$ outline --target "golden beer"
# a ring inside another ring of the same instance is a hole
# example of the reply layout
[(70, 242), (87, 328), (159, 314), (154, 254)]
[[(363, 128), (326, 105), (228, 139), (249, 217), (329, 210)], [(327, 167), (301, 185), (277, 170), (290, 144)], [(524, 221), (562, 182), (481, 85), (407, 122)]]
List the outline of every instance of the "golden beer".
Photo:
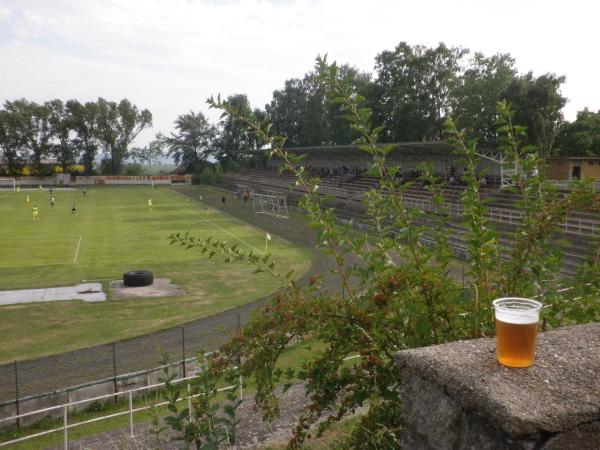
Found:
[(542, 304), (534, 300), (518, 298), (502, 298), (494, 301), (496, 329), (497, 359), (500, 363), (510, 367), (520, 368), (533, 366), (535, 359), (535, 351), (540, 309)]

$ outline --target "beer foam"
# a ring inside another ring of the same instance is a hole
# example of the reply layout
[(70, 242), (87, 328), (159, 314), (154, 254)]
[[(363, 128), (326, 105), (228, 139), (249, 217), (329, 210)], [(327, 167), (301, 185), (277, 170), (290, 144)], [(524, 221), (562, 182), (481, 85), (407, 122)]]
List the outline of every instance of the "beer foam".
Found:
[(539, 323), (539, 314), (537, 310), (532, 310), (510, 311), (495, 309), (495, 315), (496, 319), (505, 323), (516, 324), (523, 325), (528, 324)]
[(493, 302), (496, 319), (505, 323), (518, 324), (525, 325), (539, 322), (539, 314), (542, 304), (538, 301), (529, 299), (512, 297), (498, 299)]

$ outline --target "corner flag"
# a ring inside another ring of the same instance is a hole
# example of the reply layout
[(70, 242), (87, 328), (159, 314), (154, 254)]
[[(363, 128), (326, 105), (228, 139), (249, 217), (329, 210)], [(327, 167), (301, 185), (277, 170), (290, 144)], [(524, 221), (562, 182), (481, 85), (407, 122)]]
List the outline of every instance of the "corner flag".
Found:
[(265, 253), (267, 253), (268, 247), (268, 242), (272, 239), (271, 235), (267, 232), (265, 238), (266, 236), (265, 245)]

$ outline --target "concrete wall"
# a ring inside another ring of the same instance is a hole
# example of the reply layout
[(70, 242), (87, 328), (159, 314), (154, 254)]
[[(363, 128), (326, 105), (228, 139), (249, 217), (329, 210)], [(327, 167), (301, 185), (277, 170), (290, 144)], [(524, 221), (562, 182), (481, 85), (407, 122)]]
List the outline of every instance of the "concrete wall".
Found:
[(402, 448), (423, 450), (462, 449), (478, 449), (597, 450), (600, 445), (600, 323), (569, 327), (539, 334), (535, 365), (525, 369), (513, 369), (500, 365), (496, 360), (494, 339), (478, 339), (398, 352), (396, 357), (401, 383), (400, 393), (405, 425)]

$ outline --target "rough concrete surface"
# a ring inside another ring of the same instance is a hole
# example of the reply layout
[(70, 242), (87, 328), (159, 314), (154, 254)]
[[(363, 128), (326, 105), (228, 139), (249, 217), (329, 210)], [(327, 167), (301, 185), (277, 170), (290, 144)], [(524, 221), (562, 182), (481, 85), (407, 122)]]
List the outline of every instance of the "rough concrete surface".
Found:
[(5, 305), (25, 303), (71, 300), (82, 300), (88, 302), (96, 302), (106, 300), (106, 296), (102, 289), (101, 283), (86, 283), (73, 286), (37, 289), (14, 290), (8, 291), (0, 291), (0, 305)]
[(185, 294), (184, 290), (173, 284), (169, 278), (155, 278), (153, 284), (148, 286), (136, 287), (125, 286), (122, 280), (116, 280), (111, 282), (109, 286), (112, 300), (117, 300), (135, 298), (143, 298), (181, 296)]
[[(496, 433), (502, 433), (505, 446), (484, 445), (480, 442), (463, 442), (464, 448), (526, 448), (523, 443), (530, 441), (534, 448), (571, 448), (577, 442), (577, 448), (600, 448), (599, 434), (600, 422), (600, 323), (569, 327), (539, 334), (535, 366), (525, 369), (513, 369), (500, 365), (496, 359), (494, 339), (471, 340), (399, 352), (396, 356), (403, 384), (403, 407), (408, 430), (409, 448), (463, 448), (453, 445), (446, 447), (443, 443), (458, 442), (466, 437), (470, 440)], [(511, 447), (512, 440), (521, 442)], [(543, 440), (545, 447), (538, 447)]]

